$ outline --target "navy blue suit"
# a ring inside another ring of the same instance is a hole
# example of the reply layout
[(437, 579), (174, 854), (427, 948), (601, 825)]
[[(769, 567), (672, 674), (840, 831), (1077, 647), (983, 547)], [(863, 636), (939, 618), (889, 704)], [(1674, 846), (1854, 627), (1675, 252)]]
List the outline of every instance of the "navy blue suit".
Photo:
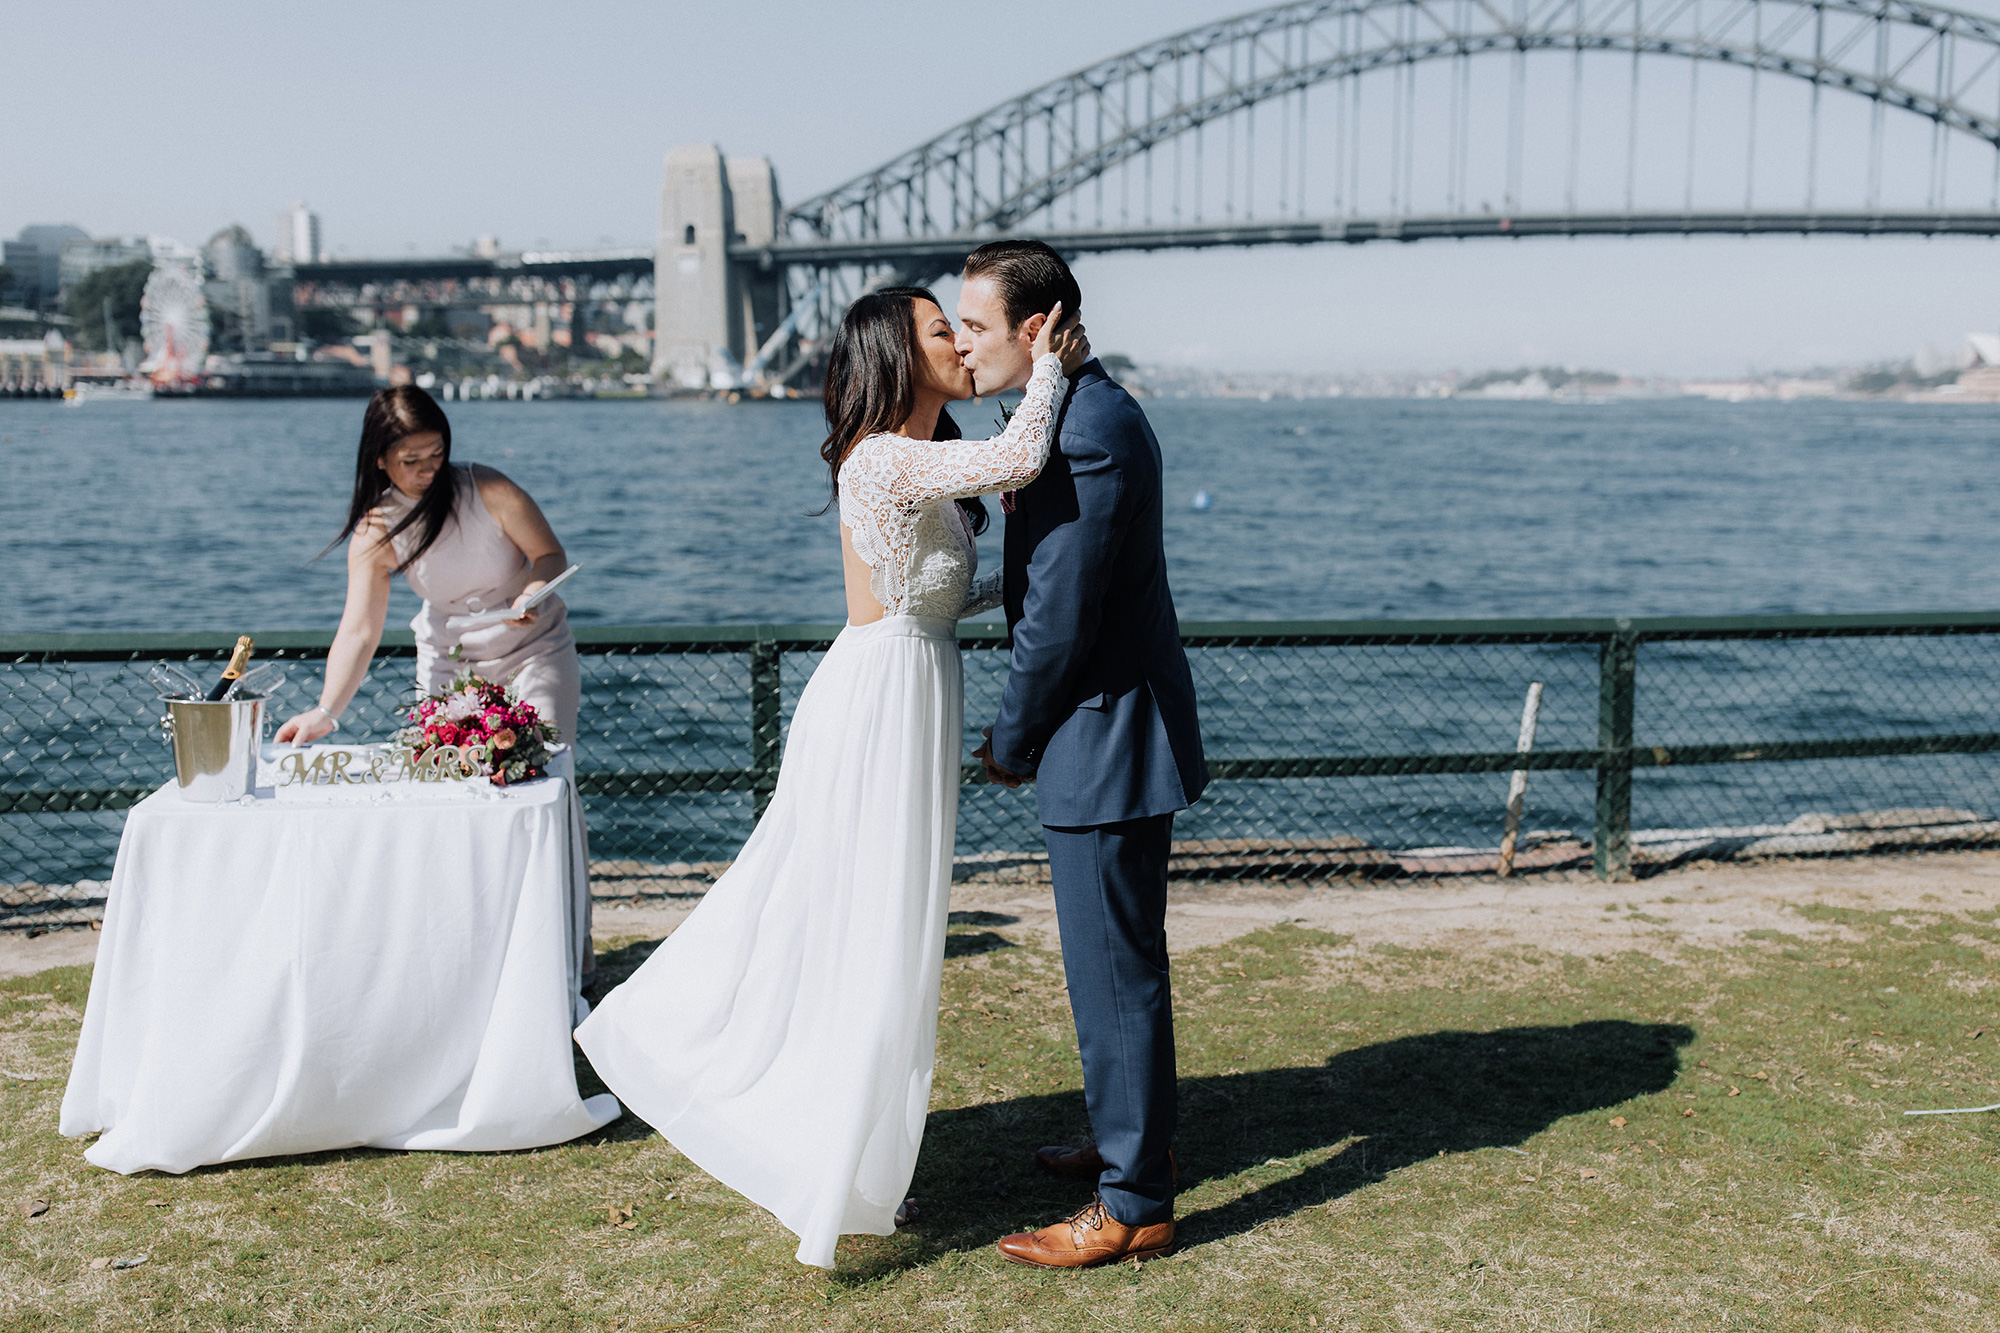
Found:
[(1099, 1190), (1113, 1216), (1132, 1226), (1170, 1219), (1174, 1187), (1168, 1159), (1176, 1112), (1173, 1034), (1164, 920), (1172, 815), (1196, 801), (1207, 783), (1191, 672), (1181, 645), (1162, 545), (1161, 450), (1139, 405), (1092, 360), (1079, 370), (1058, 423), (1057, 443), (1041, 475), (1018, 493), (1005, 530), (1005, 609), (1013, 640), (1010, 673), (991, 740), (995, 763), (1034, 781), (1050, 859), (1066, 970), (1093, 1129), (1106, 1166)]

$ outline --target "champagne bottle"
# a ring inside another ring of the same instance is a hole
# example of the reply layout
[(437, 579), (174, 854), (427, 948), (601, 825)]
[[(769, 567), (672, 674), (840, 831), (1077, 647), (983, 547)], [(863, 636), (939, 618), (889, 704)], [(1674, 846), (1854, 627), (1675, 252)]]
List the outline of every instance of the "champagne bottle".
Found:
[(244, 635), (238, 638), (230, 660), (217, 683), (208, 691), (207, 701), (221, 701), (233, 682), (244, 674), (253, 646), (252, 636)]

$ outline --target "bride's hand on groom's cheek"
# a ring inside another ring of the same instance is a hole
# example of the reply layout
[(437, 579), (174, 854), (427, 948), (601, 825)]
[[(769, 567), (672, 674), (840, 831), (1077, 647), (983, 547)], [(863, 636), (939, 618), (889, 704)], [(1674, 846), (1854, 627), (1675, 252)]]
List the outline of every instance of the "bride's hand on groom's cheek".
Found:
[(1074, 315), (1065, 318), (1063, 305), (1059, 301), (1045, 317), (1034, 338), (1033, 355), (1055, 354), (1060, 359), (1066, 376), (1072, 376), (1090, 357), (1090, 344), (1083, 327)]

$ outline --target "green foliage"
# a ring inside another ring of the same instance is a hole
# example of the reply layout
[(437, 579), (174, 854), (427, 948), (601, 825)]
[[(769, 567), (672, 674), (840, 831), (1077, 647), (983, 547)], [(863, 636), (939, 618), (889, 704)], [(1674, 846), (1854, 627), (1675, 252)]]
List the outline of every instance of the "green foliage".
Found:
[(424, 311), (420, 318), (403, 331), (406, 337), (425, 339), (451, 339), (454, 335), (443, 311), (434, 309)]
[(1871, 394), (1881, 394), (1901, 390), (1916, 390), (1939, 387), (1957, 382), (1960, 373), (1955, 368), (1929, 377), (1918, 375), (1913, 367), (1905, 365), (1900, 367), (1880, 367), (1857, 374), (1848, 380), (1845, 387), (1850, 391)]
[(1522, 367), (1509, 371), (1490, 371), (1474, 377), (1457, 386), (1460, 393), (1476, 392), (1490, 384), (1519, 382), (1534, 374), (1539, 374), (1553, 391), (1569, 387), (1610, 386), (1620, 382), (1620, 376), (1610, 372), (1586, 369), (1567, 369), (1559, 367)]
[(297, 311), (297, 330), (304, 339), (324, 344), (343, 341), (364, 331), (348, 312), (335, 309), (307, 308)]
[[(72, 319), (71, 338), (80, 348), (92, 351), (115, 351), (141, 336), (141, 304), (146, 283), (153, 267), (150, 261), (141, 259), (95, 271), (73, 285), (65, 296), (65, 313)], [(114, 344), (107, 346), (105, 305), (109, 303)]]

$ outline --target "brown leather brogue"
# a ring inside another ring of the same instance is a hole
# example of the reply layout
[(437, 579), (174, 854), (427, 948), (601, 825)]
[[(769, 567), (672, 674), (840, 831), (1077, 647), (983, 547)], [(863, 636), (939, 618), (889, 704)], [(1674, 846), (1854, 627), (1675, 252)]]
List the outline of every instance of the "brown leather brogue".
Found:
[(1066, 1220), (1033, 1232), (1009, 1235), (998, 1242), (998, 1249), (1007, 1260), (1027, 1266), (1069, 1269), (1097, 1266), (1129, 1259), (1141, 1262), (1171, 1254), (1175, 1238), (1175, 1222), (1169, 1221), (1137, 1227), (1127, 1226), (1109, 1214), (1100, 1197)]
[[(1049, 1174), (1064, 1179), (1097, 1181), (1107, 1165), (1095, 1146), (1074, 1148), (1058, 1145), (1041, 1147), (1035, 1154), (1036, 1163)], [(1174, 1184), (1178, 1187), (1179, 1180), (1177, 1159), (1170, 1149), (1168, 1156)]]

